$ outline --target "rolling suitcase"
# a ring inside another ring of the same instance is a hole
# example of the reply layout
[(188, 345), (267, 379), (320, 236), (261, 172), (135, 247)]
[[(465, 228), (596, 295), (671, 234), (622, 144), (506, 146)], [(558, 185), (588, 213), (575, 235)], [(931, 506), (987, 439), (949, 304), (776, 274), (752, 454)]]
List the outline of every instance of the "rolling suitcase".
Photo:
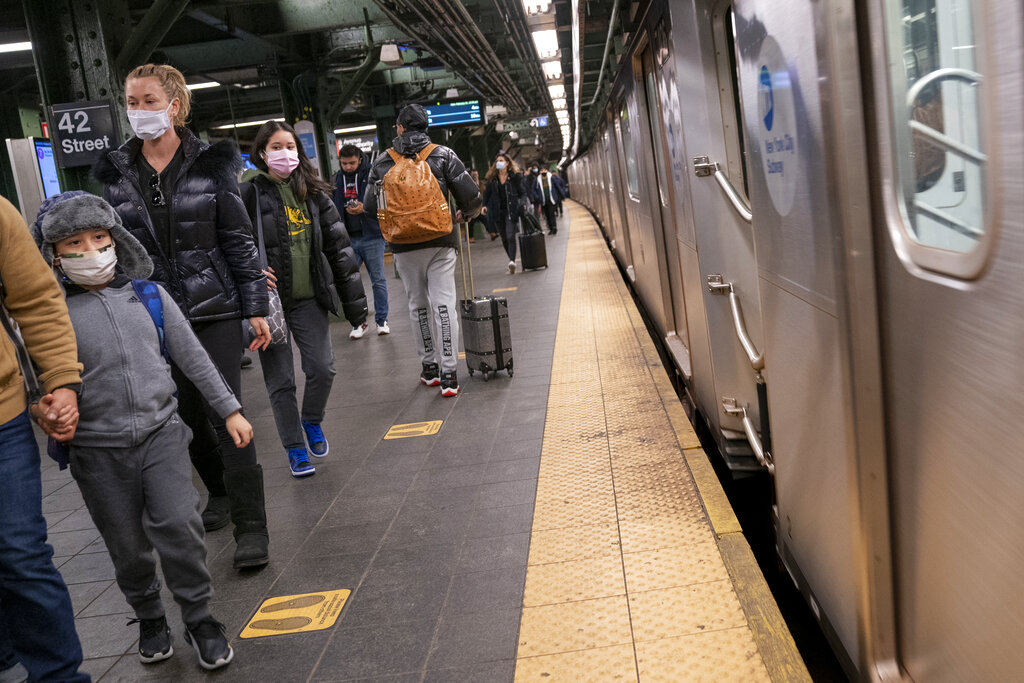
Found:
[[(513, 376), (513, 360), (507, 298), (490, 296), (477, 298), (474, 292), (470, 248), (468, 244), (462, 245), (461, 228), (459, 232), (460, 250), (464, 256), (460, 260), (464, 284), (464, 294), (469, 297), (460, 301), (460, 316), (466, 361), (470, 376), (479, 371), (486, 381), (499, 370), (505, 370), (509, 376)], [(467, 266), (469, 273), (467, 282)]]
[(535, 269), (547, 267), (546, 247), (544, 235), (540, 228), (540, 224), (536, 217), (530, 214), (524, 214), (522, 218), (523, 231), (518, 236), (522, 265), (522, 269)]

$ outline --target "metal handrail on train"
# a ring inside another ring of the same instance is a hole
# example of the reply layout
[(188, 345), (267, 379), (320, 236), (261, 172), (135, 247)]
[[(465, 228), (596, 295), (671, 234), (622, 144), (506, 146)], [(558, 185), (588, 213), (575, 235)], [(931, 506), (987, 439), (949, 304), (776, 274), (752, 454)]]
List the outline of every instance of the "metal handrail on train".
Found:
[(713, 176), (723, 191), (735, 211), (746, 223), (751, 223), (753, 215), (750, 207), (734, 187), (729, 179), (721, 170), (718, 162), (713, 162), (706, 156), (693, 158), (695, 176), (700, 177)]
[(774, 474), (775, 468), (771, 454), (765, 450), (759, 437), (752, 420), (747, 413), (746, 407), (739, 406), (734, 398), (723, 398), (722, 402), (723, 408), (728, 414), (740, 417), (745, 434), (759, 464), (766, 468), (770, 474)]
[(732, 282), (725, 282), (721, 274), (707, 275), (708, 291), (713, 294), (728, 294), (734, 328), (737, 336), (754, 370), (759, 372), (765, 366), (763, 353), (758, 352), (747, 332), (740, 307), (739, 297)]

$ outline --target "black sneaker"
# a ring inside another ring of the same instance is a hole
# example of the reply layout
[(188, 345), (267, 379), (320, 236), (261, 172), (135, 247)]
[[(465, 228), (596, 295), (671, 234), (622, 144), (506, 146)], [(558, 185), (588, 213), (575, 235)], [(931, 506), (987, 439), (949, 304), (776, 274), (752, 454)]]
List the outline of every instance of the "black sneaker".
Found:
[(456, 372), (455, 371), (442, 373), (440, 381), (441, 389), (441, 395), (445, 397), (453, 397), (458, 395), (459, 391), (459, 387)]
[(423, 369), (419, 380), (427, 386), (436, 386), (441, 383), (438, 365), (437, 363), (423, 363), (422, 366)]
[(226, 638), (224, 625), (217, 621), (212, 617), (208, 617), (191, 625), (186, 625), (185, 638), (196, 652), (201, 666), (207, 670), (213, 670), (227, 665), (233, 658), (233, 651)]
[(171, 642), (171, 634), (165, 616), (154, 619), (132, 619), (128, 620), (129, 625), (136, 623), (140, 624), (139, 651), (139, 657), (142, 663), (147, 664), (153, 663), (170, 658), (173, 654), (173, 648)]

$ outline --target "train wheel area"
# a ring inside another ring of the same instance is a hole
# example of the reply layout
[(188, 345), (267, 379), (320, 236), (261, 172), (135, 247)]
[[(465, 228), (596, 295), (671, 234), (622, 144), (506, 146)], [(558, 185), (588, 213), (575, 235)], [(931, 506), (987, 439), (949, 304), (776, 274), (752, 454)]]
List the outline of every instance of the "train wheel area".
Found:
[[(347, 324), (331, 325), (339, 375), (323, 427), (333, 447), (311, 478), (293, 479), (280, 446), (257, 362), (244, 372), (244, 398), (266, 475), (271, 562), (263, 571), (240, 574), (231, 567), (233, 545), (228, 527), (206, 535), (215, 592), (212, 609), (225, 624), (236, 658), (220, 676), (226, 680), (612, 680), (808, 680), (807, 673), (657, 354), (652, 341), (593, 219), (582, 207), (570, 202), (558, 234), (546, 238), (550, 268), (509, 276), (500, 242), (478, 241), (472, 248), (476, 292), (508, 297), (516, 375), (470, 378), (460, 360), (461, 395), (452, 400), (420, 384), (407, 316), (391, 316), (392, 335), (349, 341)], [(57, 564), (71, 592), (86, 659), (84, 668), (97, 680), (206, 680), (186, 646), (176, 608), (167, 610), (177, 652), (167, 661), (144, 667), (137, 657), (137, 627), (125, 625), (131, 614), (114, 581), (113, 568), (71, 476), (44, 462), (44, 508)], [(391, 275), (392, 311), (407, 310), (401, 285)]]

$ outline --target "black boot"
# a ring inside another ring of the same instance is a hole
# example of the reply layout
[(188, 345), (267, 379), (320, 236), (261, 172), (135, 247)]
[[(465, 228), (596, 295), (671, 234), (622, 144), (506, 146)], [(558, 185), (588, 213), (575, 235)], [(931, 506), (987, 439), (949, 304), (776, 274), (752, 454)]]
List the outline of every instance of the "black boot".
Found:
[(262, 468), (259, 464), (252, 467), (236, 470), (225, 470), (224, 479), (231, 504), (231, 516), (235, 525), (234, 534), (236, 545), (233, 564), (235, 569), (261, 567), (269, 563), (268, 547), (269, 536), (267, 531)]
[(224, 472), (223, 464), (219, 447), (202, 453), (190, 453), (193, 465), (207, 489), (209, 494), (207, 505), (201, 515), (205, 531), (212, 531), (226, 526), (230, 520), (229, 513), (229, 501), (223, 478)]

